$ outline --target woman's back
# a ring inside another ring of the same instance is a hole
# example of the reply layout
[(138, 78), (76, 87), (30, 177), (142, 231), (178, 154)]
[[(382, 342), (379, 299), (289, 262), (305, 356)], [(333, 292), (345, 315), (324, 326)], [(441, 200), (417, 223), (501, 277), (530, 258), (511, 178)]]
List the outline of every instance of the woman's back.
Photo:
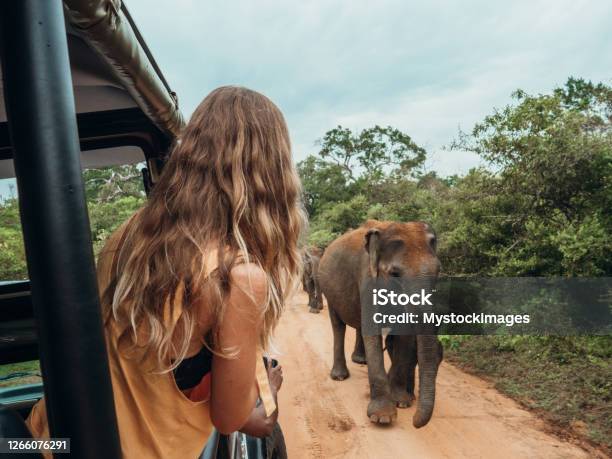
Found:
[[(281, 112), (267, 97), (242, 87), (220, 87), (209, 94), (199, 105), (177, 141), (142, 210), (112, 235), (99, 257), (98, 278), (120, 437), (125, 457), (197, 457), (213, 425), (223, 434), (238, 430), (247, 422), (258, 398), (263, 399), (266, 412), (274, 409), (261, 356), (282, 311), (284, 302), (299, 277), (300, 259), (297, 243), (305, 219), (300, 204), (300, 182), (292, 162), (288, 130)], [(204, 342), (213, 352), (207, 388), (203, 401), (193, 403), (178, 386), (173, 373), (178, 367), (201, 350)], [(43, 403), (38, 403), (29, 420), (34, 436), (48, 435)]]
[[(113, 320), (107, 322), (105, 329), (109, 362), (122, 449), (124, 458), (179, 458), (198, 457), (202, 450), (212, 429), (209, 410), (209, 400), (195, 402), (190, 400), (177, 386), (172, 372), (159, 372), (149, 371), (153, 362), (147, 361), (155, 356), (145, 356), (145, 360), (131, 358), (118, 349), (119, 329)], [(98, 264), (98, 280), (100, 292), (105, 291), (110, 282), (112, 267), (128, 224), (134, 221), (130, 220), (116, 231), (110, 238), (100, 254)], [(44, 403), (37, 403), (27, 421), (35, 437), (48, 437), (48, 430)]]

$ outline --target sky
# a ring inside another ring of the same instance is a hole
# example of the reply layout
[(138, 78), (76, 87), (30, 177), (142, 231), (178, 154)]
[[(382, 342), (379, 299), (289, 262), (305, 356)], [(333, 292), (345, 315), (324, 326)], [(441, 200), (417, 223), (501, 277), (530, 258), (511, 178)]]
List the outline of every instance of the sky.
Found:
[(511, 94), (517, 87), (532, 93), (547, 93), (573, 76), (612, 84), (612, 1), (569, 1), (410, 1), (266, 0), (204, 1), (174, 0), (166, 8), (152, 7), (151, 0), (129, 0), (125, 2), (169, 83), (178, 94), (183, 113), (188, 118), (203, 97), (214, 88), (228, 84), (242, 85), (266, 94), (281, 108), (289, 125), (296, 162), (318, 151), (316, 141), (338, 124), (358, 131), (376, 124), (398, 127), (430, 152), (426, 167), (443, 175), (462, 173), (482, 163), (471, 153), (445, 150), (461, 129), (469, 130), (494, 109), (511, 103)]
[[(288, 122), (296, 162), (318, 151), (316, 141), (338, 124), (358, 131), (376, 124), (399, 128), (428, 150), (427, 170), (436, 170), (440, 175), (461, 174), (483, 163), (473, 153), (445, 150), (461, 129), (467, 131), (495, 109), (511, 103), (511, 94), (517, 87), (534, 94), (547, 93), (573, 76), (612, 84), (612, 2), (608, 0), (449, 1), (275, 0), (174, 0), (170, 2), (127, 0), (126, 4), (172, 89), (178, 93), (181, 108), (187, 119), (205, 95), (218, 86), (230, 84), (245, 86), (266, 94), (281, 108)], [(0, 191), (8, 185), (0, 183)]]

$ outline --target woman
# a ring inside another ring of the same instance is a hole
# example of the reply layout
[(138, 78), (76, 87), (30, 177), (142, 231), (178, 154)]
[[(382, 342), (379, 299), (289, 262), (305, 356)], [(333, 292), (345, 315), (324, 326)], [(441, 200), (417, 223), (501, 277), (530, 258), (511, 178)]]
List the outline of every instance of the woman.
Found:
[[(98, 278), (123, 458), (195, 458), (200, 454), (213, 425), (223, 434), (238, 430), (248, 419), (259, 396), (271, 408), (265, 368), (258, 370), (260, 384), (256, 382), (256, 367), (262, 367), (261, 350), (265, 348), (282, 311), (284, 301), (299, 277), (300, 256), (296, 245), (304, 220), (299, 201), (301, 186), (291, 159), (288, 129), (280, 110), (267, 97), (243, 87), (220, 87), (208, 95), (197, 108), (173, 150), (145, 206), (112, 235), (99, 256)], [(38, 402), (27, 421), (35, 437), (48, 436), (44, 403)], [(199, 397), (192, 396), (197, 384)]]

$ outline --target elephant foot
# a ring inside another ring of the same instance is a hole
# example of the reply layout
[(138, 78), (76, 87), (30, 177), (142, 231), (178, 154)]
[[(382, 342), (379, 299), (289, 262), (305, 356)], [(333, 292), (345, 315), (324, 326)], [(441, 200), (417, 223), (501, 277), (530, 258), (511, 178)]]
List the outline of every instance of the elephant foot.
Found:
[(405, 390), (399, 389), (391, 389), (391, 397), (395, 403), (398, 408), (406, 408), (411, 406), (415, 399), (415, 395), (411, 393), (406, 392)]
[(371, 400), (368, 405), (367, 414), (371, 422), (381, 424), (390, 424), (397, 418), (397, 410), (394, 402), (386, 397), (381, 397), (376, 399)]
[(311, 307), (309, 309), (310, 314), (311, 313), (318, 314), (320, 313), (320, 309)]
[(352, 356), (351, 354), (351, 359), (354, 363), (361, 364), (363, 365), (367, 363), (366, 357), (364, 354), (360, 354), (353, 352)]
[(341, 381), (347, 379), (350, 375), (350, 374), (347, 367), (345, 366), (343, 367), (334, 365), (330, 373), (331, 379)]

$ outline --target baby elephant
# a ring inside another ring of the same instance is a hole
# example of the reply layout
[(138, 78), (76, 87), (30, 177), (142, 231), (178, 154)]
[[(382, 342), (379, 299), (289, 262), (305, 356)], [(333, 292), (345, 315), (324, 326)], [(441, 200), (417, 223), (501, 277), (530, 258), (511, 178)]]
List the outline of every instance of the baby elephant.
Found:
[(387, 336), (386, 344), (391, 360), (391, 366), (388, 375), (385, 370), (382, 340), (381, 336), (361, 336), (361, 316), (360, 287), (373, 278), (401, 277), (427, 280), (433, 284), (440, 270), (440, 264), (436, 255), (436, 239), (434, 231), (428, 224), (421, 222), (397, 222), (369, 220), (359, 228), (346, 233), (331, 243), (321, 260), (319, 268), (319, 279), (322, 290), (327, 300), (334, 338), (334, 358), (331, 379), (342, 380), (350, 377), (345, 358), (344, 345), (346, 324), (356, 329), (357, 338), (351, 360), (360, 363), (367, 362), (370, 391), (370, 399), (367, 414), (371, 421), (384, 424), (392, 422), (397, 414), (396, 407), (408, 407), (414, 399), (414, 365), (419, 364), (419, 394), (417, 410), (413, 418), (413, 425), (418, 428), (427, 424), (433, 412), (437, 371), (442, 357), (442, 349), (436, 335), (402, 336)]
[(321, 291), (318, 276), (319, 264), (323, 251), (317, 247), (307, 247), (302, 251), (303, 267), (303, 288), (308, 293), (309, 299), (309, 312), (314, 313), (319, 313), (323, 308), (323, 304)]

